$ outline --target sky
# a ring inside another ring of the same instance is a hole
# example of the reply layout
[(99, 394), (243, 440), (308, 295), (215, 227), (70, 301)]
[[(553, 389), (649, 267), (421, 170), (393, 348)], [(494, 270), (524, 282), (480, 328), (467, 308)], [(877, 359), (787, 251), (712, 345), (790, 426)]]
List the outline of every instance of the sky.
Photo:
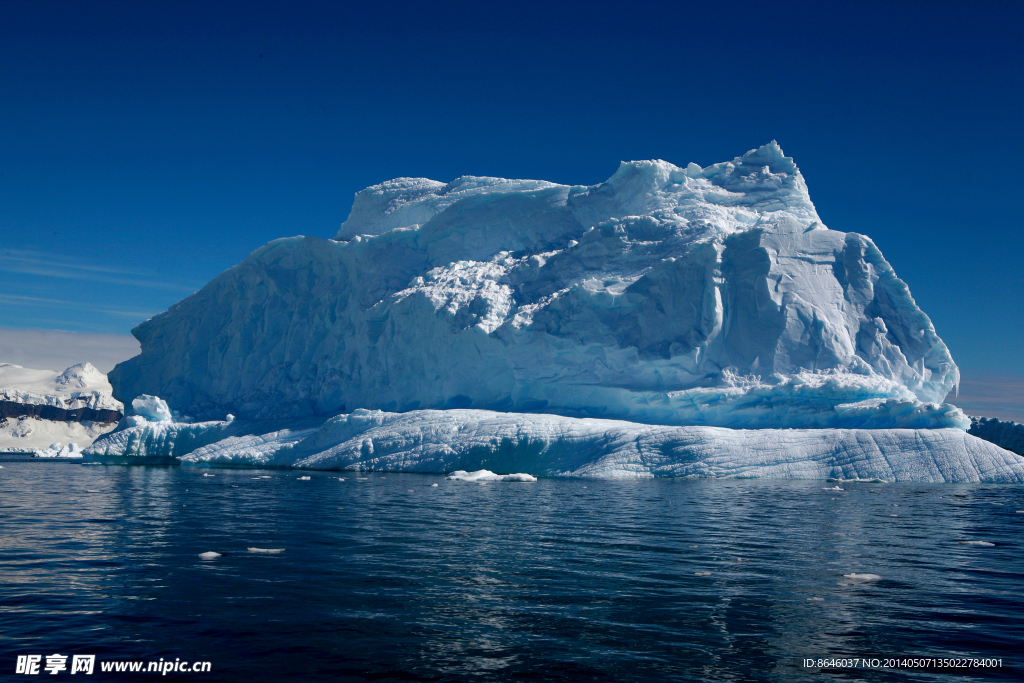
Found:
[(0, 328), (119, 335), (183, 298), (269, 240), (297, 234), (332, 237), (348, 213), (355, 191), (394, 177), (416, 176), (448, 181), (462, 175), (534, 178), (569, 184), (596, 184), (608, 178), (623, 160), (661, 158), (680, 165), (723, 162), (775, 138), (801, 168), (820, 216), (829, 228), (870, 235), (932, 320), (965, 375), (1005, 389), (1000, 378), (1024, 378), (1024, 231), (1019, 210), (1024, 179), (1024, 42), (1020, 39), (1024, 2), (659, 2), (373, 3), (323, 2), (67, 2), (0, 0)]

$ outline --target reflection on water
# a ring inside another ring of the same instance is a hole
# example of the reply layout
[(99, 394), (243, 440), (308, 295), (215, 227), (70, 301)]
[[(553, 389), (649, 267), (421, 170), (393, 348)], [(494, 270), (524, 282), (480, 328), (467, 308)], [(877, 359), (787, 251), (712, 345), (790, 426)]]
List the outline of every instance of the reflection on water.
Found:
[[(820, 674), (800, 670), (797, 658), (910, 654), (1012, 658), (1024, 638), (1020, 531), (1024, 522), (1024, 489), (1006, 486), (845, 484), (840, 492), (823, 482), (543, 480), (533, 484), (449, 482), (429, 475), (378, 474), (358, 477), (315, 472), (307, 482), (286, 471), (261, 472), (152, 467), (94, 467), (68, 463), (7, 461), (0, 474), (0, 667), (13, 667), (16, 654), (93, 653), (99, 658), (210, 660), (214, 671), (202, 680), (518, 680), (820, 680)], [(977, 674), (856, 672), (857, 680), (1015, 680), (1016, 670)], [(878, 574), (877, 581), (849, 581), (849, 573)], [(283, 554), (249, 553), (248, 547), (287, 549)], [(210, 562), (197, 557), (208, 550), (223, 554)], [(962, 545), (961, 540), (985, 540), (994, 546)]]

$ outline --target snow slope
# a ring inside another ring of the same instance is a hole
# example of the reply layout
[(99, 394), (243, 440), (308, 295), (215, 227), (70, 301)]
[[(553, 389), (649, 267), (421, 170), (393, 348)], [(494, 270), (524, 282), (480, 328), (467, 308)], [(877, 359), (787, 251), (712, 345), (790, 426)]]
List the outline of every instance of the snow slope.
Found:
[(246, 419), (325, 416), (361, 408), (395, 411), (466, 408), (621, 419), (651, 424), (778, 428), (968, 428), (964, 413), (942, 401), (959, 380), (958, 368), (931, 324), (869, 237), (827, 230), (817, 215), (800, 171), (774, 142), (732, 160), (704, 168), (651, 161), (623, 163), (609, 180), (597, 186), (568, 186), (540, 181), (463, 177), (449, 183), (403, 177), (360, 191), (335, 240), (296, 236), (272, 241), (196, 293), (134, 329), (143, 353), (117, 366), (110, 376), (117, 396), (126, 402), (141, 394), (161, 395), (175, 410), (205, 419), (232, 412)]
[(539, 476), (844, 479), (880, 479), (886, 481), (1024, 483), (1024, 458), (956, 429), (921, 429), (735, 430), (727, 428), (659, 426), (609, 420), (455, 409), (442, 411), (420, 410), (401, 414), (362, 410), (329, 419), (318, 427), (225, 437), (226, 422), (174, 426), (167, 423), (132, 428), (100, 440), (85, 452), (87, 458), (107, 462), (152, 461), (158, 452), (169, 454), (195, 448), (177, 458), (183, 465), (263, 467), (268, 466), (323, 470), (390, 471), (437, 473), (486, 470), (503, 473), (524, 472)]
[(71, 367), (59, 373), (47, 370), (31, 369), (8, 363), (0, 363), (0, 401), (51, 406), (67, 410), (82, 408), (122, 411), (123, 405), (113, 398), (111, 385), (106, 376), (90, 364), (86, 362)]

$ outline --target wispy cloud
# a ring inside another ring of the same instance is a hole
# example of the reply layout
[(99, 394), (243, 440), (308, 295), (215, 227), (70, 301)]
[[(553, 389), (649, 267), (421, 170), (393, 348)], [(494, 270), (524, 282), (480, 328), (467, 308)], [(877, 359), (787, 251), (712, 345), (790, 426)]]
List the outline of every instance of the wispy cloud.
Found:
[(146, 310), (122, 310), (105, 308), (68, 300), (63, 300), (39, 297), (0, 294), (0, 304), (24, 306), (54, 306), (61, 307), (70, 306), (79, 311), (91, 313), (99, 313), (132, 319), (143, 320), (153, 317), (157, 312)]
[(79, 258), (73, 259), (65, 256), (53, 255), (34, 250), (4, 249), (0, 251), (0, 272), (7, 272), (28, 275), (139, 287), (194, 293), (199, 287), (166, 282), (155, 279), (148, 273), (101, 264), (91, 263), (87, 260)]

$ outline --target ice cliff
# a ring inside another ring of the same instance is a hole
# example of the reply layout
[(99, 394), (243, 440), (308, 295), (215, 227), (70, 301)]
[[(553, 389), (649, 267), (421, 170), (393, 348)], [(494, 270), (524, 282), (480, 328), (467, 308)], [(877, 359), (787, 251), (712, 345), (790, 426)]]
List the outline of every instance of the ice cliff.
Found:
[(569, 186), (543, 182), (465, 176), (449, 183), (403, 177), (362, 190), (335, 238), (295, 237), (272, 241), (189, 297), (134, 329), (143, 353), (117, 366), (110, 375), (117, 397), (127, 402), (142, 394), (161, 396), (175, 409), (205, 420), (232, 412), (244, 419), (325, 416), (361, 408), (400, 412), (427, 409), (469, 409), (609, 418), (649, 424), (760, 428), (968, 428), (969, 420), (943, 399), (958, 382), (958, 369), (931, 323), (869, 237), (827, 230), (818, 216), (796, 164), (773, 142), (739, 157), (704, 168), (657, 161), (624, 162), (608, 181), (594, 186)]

